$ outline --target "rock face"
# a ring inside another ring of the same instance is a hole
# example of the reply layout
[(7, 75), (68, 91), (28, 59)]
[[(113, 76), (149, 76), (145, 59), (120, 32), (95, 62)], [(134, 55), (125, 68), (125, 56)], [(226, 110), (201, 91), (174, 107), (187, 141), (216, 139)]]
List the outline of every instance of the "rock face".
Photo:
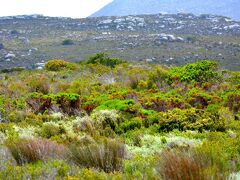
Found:
[(92, 17), (107, 16), (115, 16), (136, 15), (143, 14), (166, 13), (171, 13), (175, 14), (180, 12), (197, 14), (210, 14), (227, 16), (232, 18), (236, 20), (240, 20), (240, 15), (239, 11), (240, 7), (240, 0), (210, 0), (206, 1), (192, 0), (141, 0), (143, 1), (135, 0), (114, 0), (113, 2), (104, 7), (100, 10), (92, 15)]
[(4, 46), (1, 42), (0, 45), (0, 50), (4, 49)]

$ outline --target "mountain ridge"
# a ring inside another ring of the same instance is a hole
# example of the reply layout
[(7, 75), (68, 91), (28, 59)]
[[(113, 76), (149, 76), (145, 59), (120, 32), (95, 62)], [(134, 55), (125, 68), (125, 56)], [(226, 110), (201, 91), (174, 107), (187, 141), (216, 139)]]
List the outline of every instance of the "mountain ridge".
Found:
[(140, 3), (136, 0), (115, 0), (101, 9), (90, 16), (90, 17), (109, 16), (118, 16), (131, 15), (148, 14), (165, 13), (169, 14), (184, 13), (192, 13), (196, 15), (205, 14), (209, 14), (227, 16), (232, 18), (235, 20), (240, 20), (240, 13), (238, 13), (238, 9), (240, 9), (240, 1), (236, 0), (222, 0), (224, 1), (211, 0), (203, 2), (200, 2), (196, 0), (157, 0), (144, 0)]

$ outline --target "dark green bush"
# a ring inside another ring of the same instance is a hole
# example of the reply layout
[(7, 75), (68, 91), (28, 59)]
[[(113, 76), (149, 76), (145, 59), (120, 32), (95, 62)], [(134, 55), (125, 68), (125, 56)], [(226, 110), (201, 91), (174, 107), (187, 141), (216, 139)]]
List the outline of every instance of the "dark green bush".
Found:
[(74, 44), (73, 40), (69, 39), (66, 39), (62, 41), (62, 45), (73, 45)]
[(15, 30), (11, 30), (10, 34), (11, 32), (11, 35), (19, 35), (20, 34), (19, 31)]
[(200, 61), (192, 64), (188, 64), (182, 67), (174, 67), (169, 70), (167, 78), (167, 82), (171, 83), (170, 84), (175, 81), (186, 82), (196, 81), (197, 82), (206, 82), (210, 80), (217, 79), (220, 77), (218, 72), (217, 71), (217, 63), (213, 61), (210, 61), (206, 60), (204, 61)]
[[(1, 71), (2, 73), (6, 73), (19, 72), (23, 71), (26, 69), (23, 67), (14, 67), (12, 68), (2, 69)], [(0, 47), (0, 49), (1, 49), (1, 48)]]
[(138, 117), (134, 118), (128, 121), (123, 122), (125, 123), (120, 124), (120, 127), (119, 127), (125, 134), (125, 132), (137, 129), (140, 129), (141, 128), (143, 123), (141, 122), (144, 121), (140, 118), (136, 118)]
[(39, 133), (42, 137), (46, 138), (50, 138), (56, 136), (58, 136), (62, 134), (66, 133), (66, 131), (64, 127), (60, 125), (56, 124), (52, 122), (46, 122), (48, 123), (44, 123)]
[(116, 65), (121, 64), (127, 62), (125, 61), (120, 59), (114, 58), (110, 58), (107, 54), (103, 53), (98, 53), (100, 54), (96, 54), (96, 55), (89, 58), (86, 62), (88, 64), (100, 64), (111, 67), (112, 68), (114, 68)]

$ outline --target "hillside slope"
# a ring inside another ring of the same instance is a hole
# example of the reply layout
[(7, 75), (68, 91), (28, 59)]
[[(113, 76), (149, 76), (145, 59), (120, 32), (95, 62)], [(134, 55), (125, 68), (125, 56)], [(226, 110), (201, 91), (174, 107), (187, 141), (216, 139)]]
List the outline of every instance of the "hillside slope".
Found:
[[(18, 67), (22, 67), (30, 69), (37, 68), (41, 68), (48, 59), (63, 59), (75, 62), (81, 61), (93, 54), (100, 52), (105, 52), (109, 53), (114, 57), (119, 57), (139, 62), (142, 61), (171, 65), (177, 65), (189, 63), (201, 59), (213, 59), (218, 61), (223, 69), (240, 70), (240, 23), (221, 16), (214, 16), (210, 15), (196, 16), (192, 14), (187, 14), (165, 15), (157, 14), (153, 15), (124, 16), (120, 17), (105, 17), (78, 19), (46, 17), (42, 16), (37, 17), (33, 16), (0, 17), (0, 44), (2, 44), (2, 49), (0, 49), (0, 70), (8, 68)], [(69, 45), (63, 45), (63, 40), (69, 40), (73, 43)]]

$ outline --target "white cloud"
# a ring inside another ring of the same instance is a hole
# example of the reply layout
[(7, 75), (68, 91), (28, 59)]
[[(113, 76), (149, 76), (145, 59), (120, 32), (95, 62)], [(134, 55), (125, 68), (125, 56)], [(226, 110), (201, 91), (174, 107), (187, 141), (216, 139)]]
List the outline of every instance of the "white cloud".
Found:
[(113, 0), (0, 0), (1, 5), (0, 8), (0, 16), (22, 15), (23, 14), (41, 14), (49, 16), (55, 16), (76, 17), (74, 18), (86, 17), (93, 13), (104, 6), (105, 5), (112, 1)]

